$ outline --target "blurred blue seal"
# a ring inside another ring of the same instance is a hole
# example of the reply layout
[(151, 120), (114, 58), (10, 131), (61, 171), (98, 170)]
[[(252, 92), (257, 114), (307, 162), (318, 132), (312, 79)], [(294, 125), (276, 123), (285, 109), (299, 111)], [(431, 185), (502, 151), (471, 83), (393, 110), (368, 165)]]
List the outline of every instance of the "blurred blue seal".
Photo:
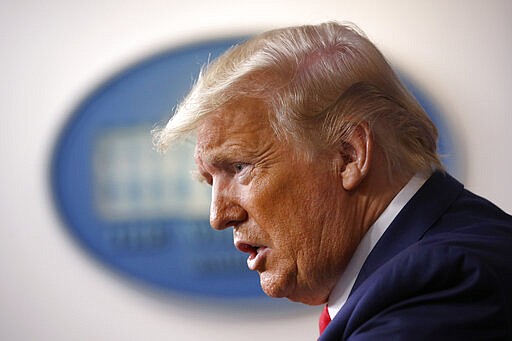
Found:
[[(157, 122), (164, 123), (174, 107), (190, 88), (202, 65), (220, 54), (241, 39), (226, 39), (206, 42), (168, 51), (149, 57), (117, 74), (94, 90), (74, 111), (58, 137), (51, 162), (51, 187), (55, 204), (67, 228), (85, 249), (108, 267), (130, 278), (173, 292), (220, 298), (244, 298), (263, 297), (257, 273), (247, 270), (246, 255), (240, 253), (233, 246), (231, 230), (213, 231), (208, 224), (209, 188), (192, 180), (188, 172), (194, 168), (192, 157), (193, 146), (185, 144), (162, 155), (153, 150), (150, 132)], [(452, 143), (448, 129), (430, 101), (410, 82), (406, 82), (433, 119), (441, 131), (440, 153), (452, 156)], [(447, 168), (452, 171), (456, 164), (453, 159), (447, 158)]]

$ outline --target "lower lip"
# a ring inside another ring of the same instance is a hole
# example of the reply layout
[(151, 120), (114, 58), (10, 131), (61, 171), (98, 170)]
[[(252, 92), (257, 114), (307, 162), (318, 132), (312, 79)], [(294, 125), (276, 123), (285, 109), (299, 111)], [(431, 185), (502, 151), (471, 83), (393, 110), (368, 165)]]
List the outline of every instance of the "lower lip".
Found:
[(249, 269), (255, 271), (253, 270), (257, 270), (261, 268), (267, 256), (270, 251), (270, 249), (265, 247), (266, 248), (261, 248), (257, 251), (256, 255), (250, 255), (247, 260), (247, 264)]

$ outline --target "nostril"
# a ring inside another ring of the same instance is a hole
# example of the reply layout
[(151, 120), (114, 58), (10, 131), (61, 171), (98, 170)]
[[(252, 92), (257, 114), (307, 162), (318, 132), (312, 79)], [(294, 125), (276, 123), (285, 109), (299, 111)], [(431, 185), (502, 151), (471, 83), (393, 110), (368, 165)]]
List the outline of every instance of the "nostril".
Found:
[(219, 205), (212, 205), (210, 209), (210, 224), (213, 228), (217, 230), (221, 230), (226, 229), (231, 227), (236, 228), (247, 219), (247, 215), (244, 209), (240, 206), (232, 204), (233, 205), (227, 205), (225, 204), (221, 206)]
[(239, 227), (237, 226), (241, 223), (239, 221), (233, 220), (231, 221), (230, 221), (225, 225), (229, 228), (230, 227), (234, 228)]

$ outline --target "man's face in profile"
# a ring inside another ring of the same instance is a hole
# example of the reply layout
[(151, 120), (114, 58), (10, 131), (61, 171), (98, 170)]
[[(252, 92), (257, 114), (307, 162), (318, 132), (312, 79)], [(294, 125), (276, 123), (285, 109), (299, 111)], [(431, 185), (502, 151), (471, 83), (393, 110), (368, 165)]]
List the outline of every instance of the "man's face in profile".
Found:
[(332, 165), (332, 155), (317, 155), (310, 160), (300, 155), (295, 148), (278, 140), (269, 123), (266, 109), (261, 101), (253, 99), (241, 99), (224, 106), (205, 119), (197, 132), (195, 159), (202, 178), (212, 186), (212, 198), (210, 212), (210, 223), (214, 229), (233, 228), (235, 246), (241, 251), (248, 253), (247, 263), (249, 268), (259, 272), (262, 289), (271, 297), (287, 297), (292, 300), (310, 304), (319, 304), (323, 302), (343, 269), (355, 246), (349, 230), (344, 228), (351, 215), (344, 211), (344, 192)]

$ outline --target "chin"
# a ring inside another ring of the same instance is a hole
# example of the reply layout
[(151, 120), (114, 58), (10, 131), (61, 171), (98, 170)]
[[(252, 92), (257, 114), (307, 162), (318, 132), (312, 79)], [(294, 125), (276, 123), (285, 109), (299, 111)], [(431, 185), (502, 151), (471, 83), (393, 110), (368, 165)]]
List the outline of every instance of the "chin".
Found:
[(262, 289), (267, 296), (274, 298), (287, 298), (292, 290), (291, 289), (292, 286), (289, 284), (293, 281), (287, 280), (286, 276), (278, 274), (270, 273), (268, 270), (260, 273), (260, 284)]
[(287, 280), (285, 276), (272, 275), (267, 272), (260, 273), (260, 285), (267, 296), (274, 298), (286, 298), (294, 302), (302, 303), (308, 305), (318, 305), (326, 303), (328, 297), (327, 295), (319, 296), (313, 292), (305, 292), (297, 288), (295, 281)]

